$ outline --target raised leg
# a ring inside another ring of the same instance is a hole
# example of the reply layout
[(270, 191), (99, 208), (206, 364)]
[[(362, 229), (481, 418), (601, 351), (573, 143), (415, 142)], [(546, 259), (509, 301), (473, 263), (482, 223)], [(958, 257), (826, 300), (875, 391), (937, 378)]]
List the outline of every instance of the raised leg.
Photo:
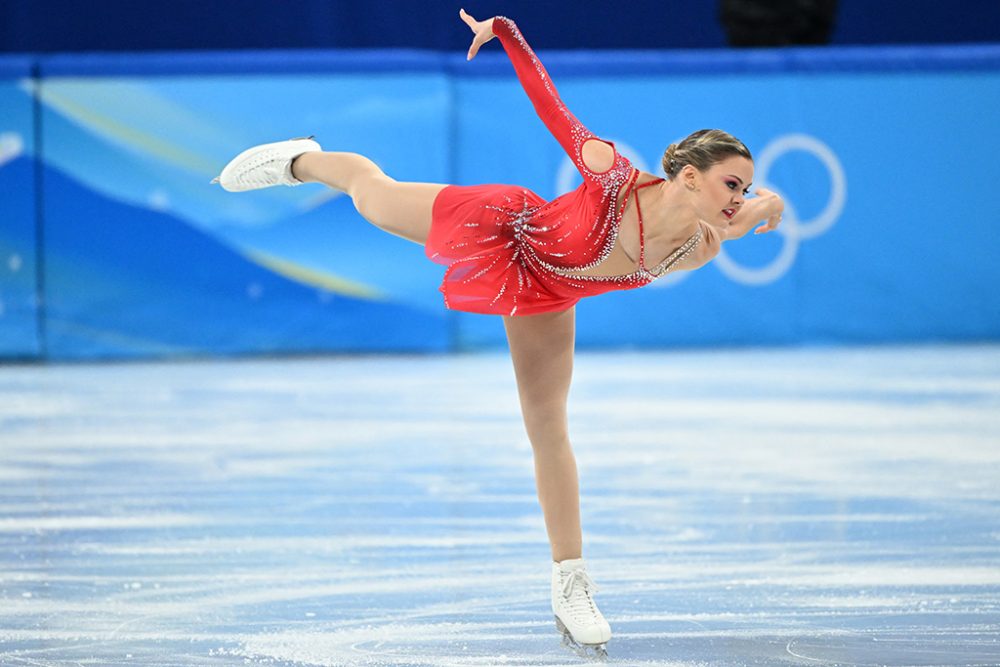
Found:
[(398, 182), (386, 175), (373, 161), (359, 154), (342, 152), (308, 152), (296, 158), (291, 167), (294, 177), (304, 182), (318, 182), (342, 191), (349, 195), (358, 211), (365, 219), (385, 231), (423, 245), (430, 231), (433, 203), (437, 195), (446, 185), (426, 183)]
[(505, 326), (516, 377), (524, 422), (534, 453), (537, 490), (543, 512), (554, 561), (580, 558), (582, 549), (577, 469), (568, 434), (567, 402), (572, 373), (575, 330), (575, 308), (563, 312), (504, 318)]

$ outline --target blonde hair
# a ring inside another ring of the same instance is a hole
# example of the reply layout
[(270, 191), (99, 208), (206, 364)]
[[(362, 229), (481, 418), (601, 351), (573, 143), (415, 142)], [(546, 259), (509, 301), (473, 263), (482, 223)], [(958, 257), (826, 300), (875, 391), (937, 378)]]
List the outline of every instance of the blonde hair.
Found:
[(712, 166), (730, 157), (741, 156), (753, 161), (752, 155), (746, 146), (739, 140), (727, 132), (716, 129), (702, 129), (691, 134), (679, 143), (671, 144), (665, 151), (662, 162), (664, 172), (668, 178), (673, 178), (684, 166), (690, 164), (703, 173)]

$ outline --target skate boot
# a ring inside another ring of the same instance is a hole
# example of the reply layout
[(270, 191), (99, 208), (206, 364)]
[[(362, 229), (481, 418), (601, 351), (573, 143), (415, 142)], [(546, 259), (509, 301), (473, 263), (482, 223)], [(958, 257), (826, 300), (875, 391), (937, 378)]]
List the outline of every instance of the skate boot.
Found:
[(557, 627), (563, 636), (563, 643), (582, 656), (587, 657), (591, 654), (600, 659), (607, 658), (606, 643), (611, 637), (611, 629), (594, 602), (593, 593), (598, 589), (587, 573), (583, 559), (571, 559), (552, 564), (552, 607)]
[(322, 150), (318, 143), (309, 137), (255, 146), (242, 152), (226, 165), (219, 176), (211, 182), (218, 183), (227, 191), (238, 192), (258, 189), (276, 185), (297, 186), (303, 183), (292, 176), (291, 165), (293, 160), (304, 153)]

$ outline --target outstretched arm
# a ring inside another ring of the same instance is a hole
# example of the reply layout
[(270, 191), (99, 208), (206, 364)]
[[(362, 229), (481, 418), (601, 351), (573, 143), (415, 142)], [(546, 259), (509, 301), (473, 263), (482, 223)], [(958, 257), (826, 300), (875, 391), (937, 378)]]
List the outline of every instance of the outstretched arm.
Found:
[(610, 145), (601, 141), (592, 133), (566, 108), (546, 70), (511, 19), (499, 16), (485, 21), (477, 21), (462, 9), (459, 14), (475, 35), (466, 58), (470, 60), (478, 53), (481, 46), (495, 37), (499, 38), (513, 65), (519, 80), (540, 118), (569, 156), (585, 178), (605, 171), (613, 165), (614, 151)]

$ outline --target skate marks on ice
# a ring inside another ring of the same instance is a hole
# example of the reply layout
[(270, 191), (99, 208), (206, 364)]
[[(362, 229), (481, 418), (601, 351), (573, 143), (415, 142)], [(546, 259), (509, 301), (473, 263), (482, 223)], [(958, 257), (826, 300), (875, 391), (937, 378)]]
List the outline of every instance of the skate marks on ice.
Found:
[(979, 666), (996, 664), (996, 630), (960, 635), (915, 638), (909, 633), (888, 634), (880, 631), (865, 633), (831, 629), (825, 632), (813, 630), (808, 637), (794, 631), (763, 630), (759, 633), (734, 628), (696, 631), (620, 631), (609, 645), (607, 655), (562, 639), (562, 650), (556, 650), (548, 628), (529, 621), (514, 627), (502, 627), (495, 624), (393, 624), (349, 630), (335, 628), (327, 632), (286, 632), (247, 639), (234, 654), (265, 663), (275, 659), (296, 664), (358, 667), (362, 665), (523, 665), (550, 666), (587, 663), (600, 663), (672, 667), (691, 667), (709, 665), (793, 665), (820, 664), (848, 666), (922, 665)]
[[(488, 356), (95, 366), (0, 368), (0, 665), (560, 665), (586, 662), (561, 644), (548, 604), (548, 550), (535, 496), (530, 447), (521, 431), (509, 359)], [(570, 415), (580, 467), (588, 563), (601, 591), (596, 596), (615, 633), (607, 648), (609, 664), (676, 666), (809, 665), (1000, 665), (1000, 450), (1000, 349), (987, 347), (733, 352), (579, 356)]]

